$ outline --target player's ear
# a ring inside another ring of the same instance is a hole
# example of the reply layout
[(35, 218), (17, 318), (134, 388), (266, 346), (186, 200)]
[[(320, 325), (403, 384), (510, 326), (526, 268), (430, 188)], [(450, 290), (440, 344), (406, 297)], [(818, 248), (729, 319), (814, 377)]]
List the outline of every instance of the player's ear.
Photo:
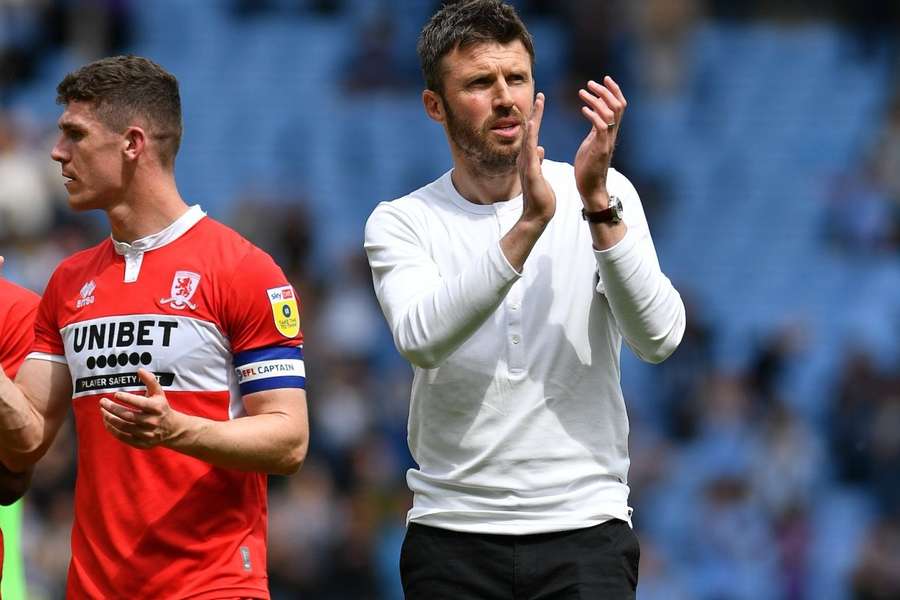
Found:
[(143, 152), (146, 146), (147, 138), (145, 131), (141, 127), (135, 126), (131, 126), (126, 131), (123, 137), (123, 152), (128, 160), (136, 160)]
[(429, 89), (425, 89), (422, 94), (422, 99), (426, 114), (433, 120), (443, 124), (446, 120), (446, 112), (443, 99), (439, 93)]

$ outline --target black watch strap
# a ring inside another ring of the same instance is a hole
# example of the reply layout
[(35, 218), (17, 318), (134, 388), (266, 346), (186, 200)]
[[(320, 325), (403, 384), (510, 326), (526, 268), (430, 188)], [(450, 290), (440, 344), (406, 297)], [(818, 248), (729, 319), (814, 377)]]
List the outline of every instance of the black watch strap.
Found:
[(620, 199), (614, 195), (610, 195), (608, 208), (598, 211), (589, 211), (582, 208), (582, 218), (591, 223), (608, 223), (617, 224), (621, 222), (623, 217), (623, 208)]
[(611, 207), (598, 211), (587, 211), (586, 209), (582, 209), (582, 218), (586, 221), (593, 223), (605, 223), (614, 221), (616, 213), (612, 207)]

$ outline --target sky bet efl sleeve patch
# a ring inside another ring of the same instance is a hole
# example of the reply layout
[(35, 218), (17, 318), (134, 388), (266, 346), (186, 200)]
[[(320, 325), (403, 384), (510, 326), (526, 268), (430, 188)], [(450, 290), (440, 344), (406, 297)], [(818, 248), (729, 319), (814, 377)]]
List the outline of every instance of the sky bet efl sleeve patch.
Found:
[(266, 390), (286, 388), (296, 388), (305, 389), (305, 366), (301, 347), (285, 347), (274, 346), (241, 352), (234, 356), (234, 366), (240, 388), (241, 394), (245, 395)]
[(294, 338), (300, 333), (299, 312), (295, 294), (291, 286), (284, 286), (282, 287), (268, 289), (267, 294), (272, 307), (273, 315), (277, 330), (284, 336), (288, 338)]

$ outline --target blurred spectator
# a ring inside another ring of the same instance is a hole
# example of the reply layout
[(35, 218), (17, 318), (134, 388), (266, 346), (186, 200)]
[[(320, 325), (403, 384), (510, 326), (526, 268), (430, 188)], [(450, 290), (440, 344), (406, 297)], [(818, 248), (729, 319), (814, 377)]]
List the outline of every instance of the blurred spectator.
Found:
[(53, 197), (46, 181), (44, 164), (50, 157), (38, 157), (37, 152), (25, 144), (26, 138), (11, 115), (0, 112), (0, 193), (0, 239), (7, 237), (27, 238), (43, 232), (50, 226), (53, 216)]
[(393, 13), (382, 10), (362, 24), (361, 30), (352, 38), (357, 42), (346, 64), (343, 76), (343, 86), (348, 92), (362, 94), (381, 90), (390, 91), (409, 87), (413, 82), (404, 71), (398, 58), (398, 44), (396, 38), (396, 28), (393, 18)]
[(836, 0), (839, 17), (843, 17), (852, 30), (860, 56), (864, 59), (871, 59), (875, 57), (881, 52), (891, 52), (897, 50), (897, 32), (900, 27), (900, 4), (892, 0)]
[(367, 396), (366, 391), (371, 384), (368, 380), (369, 375), (366, 363), (358, 360), (335, 360), (326, 364), (327, 368), (318, 377), (319, 381), (314, 388), (316, 395), (310, 394), (311, 437), (321, 450), (329, 454), (332, 468), (339, 469), (338, 477), (346, 477), (352, 455), (351, 451), (354, 446), (370, 429), (374, 421), (374, 404)]
[(315, 598), (318, 589), (326, 586), (332, 564), (332, 553), (335, 540), (343, 535), (345, 519), (344, 510), (329, 469), (326, 465), (313, 458), (306, 463), (298, 475), (289, 478), (275, 479), (270, 483), (270, 505), (268, 561), (273, 594), (281, 594), (286, 598), (292, 593)]
[(752, 477), (753, 487), (759, 499), (776, 519), (782, 519), (798, 508), (805, 509), (813, 502), (822, 480), (826, 465), (826, 457), (823, 444), (812, 431), (785, 407), (779, 406), (773, 408), (761, 423), (758, 441), (758, 449), (752, 456)]
[(700, 404), (702, 389), (708, 383), (713, 365), (713, 342), (712, 333), (704, 320), (704, 312), (688, 297), (685, 301), (688, 318), (685, 333), (678, 351), (666, 361), (657, 366), (660, 385), (660, 399), (664, 430), (674, 441), (689, 441), (696, 435), (703, 408)]
[(698, 600), (714, 600), (722, 598), (733, 600), (755, 600), (778, 597), (776, 542), (771, 527), (771, 523), (763, 509), (754, 499), (749, 481), (740, 473), (727, 468), (707, 483), (696, 507), (686, 516), (694, 534), (689, 547), (694, 594)]
[(611, 74), (625, 91), (631, 89), (631, 82), (624, 58), (624, 49), (633, 26), (631, 22), (627, 3), (617, 0), (602, 2), (585, 2), (578, 0), (567, 0), (558, 3), (557, 9), (567, 33), (568, 74), (563, 83), (566, 92), (562, 97), (571, 102), (576, 111), (579, 105), (574, 91), (584, 86), (588, 80), (599, 80), (606, 74)]
[(380, 336), (384, 330), (383, 322), (372, 292), (371, 277), (365, 255), (361, 252), (352, 252), (345, 256), (335, 274), (323, 300), (324, 307), (310, 327), (314, 328), (309, 337), (316, 342), (319, 351), (337, 359), (352, 361), (374, 361), (381, 350), (380, 342), (384, 341)]
[(6, 93), (17, 84), (27, 80), (33, 76), (45, 40), (46, 32), (42, 26), (45, 15), (52, 0), (0, 0), (0, 106), (2, 106)]
[(638, 531), (638, 535), (641, 540), (640, 581), (638, 597), (642, 600), (691, 600), (695, 597), (690, 594), (681, 574), (681, 570), (669, 560), (653, 543), (653, 538)]
[(77, 53), (85, 60), (91, 60), (114, 53), (128, 46), (132, 29), (129, 0), (0, 0), (0, 103), (4, 99), (3, 92), (11, 86), (27, 81), (38, 72), (43, 55), (63, 46)]
[(64, 34), (67, 46), (79, 54), (81, 61), (90, 61), (117, 53), (129, 45), (132, 28), (130, 22), (130, 0), (71, 0), (56, 3), (61, 11), (64, 24)]
[(889, 211), (888, 220), (893, 222), (894, 248), (900, 248), (900, 86), (899, 84), (890, 103), (886, 121), (881, 131), (873, 157), (874, 167), (874, 178), (884, 190), (889, 200)]
[(307, 209), (308, 202), (304, 197), (292, 198), (275, 198), (244, 191), (234, 200), (229, 220), (236, 224), (236, 230), (249, 239), (254, 240), (282, 266), (289, 280), (297, 287), (299, 282), (307, 280), (311, 275), (310, 265), (313, 259), (313, 238), (311, 221)]
[[(886, 188), (882, 186), (871, 161), (867, 161), (837, 177), (831, 186), (828, 201), (828, 210), (824, 216), (826, 237), (836, 247), (849, 253), (876, 253), (896, 250), (900, 241), (900, 222), (897, 218), (898, 208), (892, 201)], [(853, 218), (847, 218), (848, 210), (852, 211)]]
[(808, 348), (808, 335), (801, 323), (791, 322), (765, 334), (762, 341), (758, 345), (748, 367), (748, 383), (755, 392), (757, 410), (765, 410), (776, 405), (782, 400), (781, 395), (785, 385), (785, 379), (792, 365), (797, 364), (802, 358), (801, 354)]
[(896, 376), (886, 376), (878, 371), (871, 357), (863, 352), (856, 352), (847, 361), (839, 389), (838, 400), (832, 420), (831, 447), (839, 475), (846, 481), (869, 487), (885, 511), (896, 512), (900, 504), (900, 478), (896, 477), (900, 470), (900, 379)]
[(871, 458), (872, 470), (874, 475), (873, 490), (884, 511), (900, 514), (900, 387), (897, 380), (892, 380), (882, 397), (878, 398), (872, 412), (871, 448), (872, 452)]
[(24, 504), (23, 549), (25, 555), (29, 597), (34, 600), (63, 598), (70, 553), (70, 534), (74, 510), (73, 497), (76, 463), (73, 420), (69, 418), (60, 429), (59, 433), (44, 457), (37, 465), (32, 487)]
[(684, 89), (687, 83), (689, 63), (686, 56), (690, 34), (697, 23), (701, 7), (697, 0), (649, 0), (634, 5), (638, 42), (635, 49), (637, 65), (635, 71), (641, 79), (641, 84), (653, 97), (668, 97)]
[(757, 443), (759, 449), (753, 454), (750, 481), (757, 500), (765, 510), (771, 525), (774, 546), (771, 550), (777, 557), (780, 587), (786, 600), (801, 600), (807, 597), (807, 578), (809, 574), (810, 549), (813, 542), (812, 524), (810, 520), (811, 509), (822, 486), (827, 465), (823, 445), (813, 432), (783, 406), (773, 406), (763, 424)]
[(893, 516), (887, 517), (877, 522), (869, 529), (868, 536), (852, 576), (854, 600), (895, 600), (900, 597), (900, 520), (895, 512)]
[[(872, 149), (858, 165), (851, 165), (846, 172), (836, 178), (829, 196), (829, 209), (826, 215), (826, 232), (829, 239), (838, 246), (846, 250), (860, 252), (897, 252), (900, 248), (900, 84), (889, 101), (885, 122), (877, 131)], [(847, 206), (852, 207), (853, 219), (846, 219)]]

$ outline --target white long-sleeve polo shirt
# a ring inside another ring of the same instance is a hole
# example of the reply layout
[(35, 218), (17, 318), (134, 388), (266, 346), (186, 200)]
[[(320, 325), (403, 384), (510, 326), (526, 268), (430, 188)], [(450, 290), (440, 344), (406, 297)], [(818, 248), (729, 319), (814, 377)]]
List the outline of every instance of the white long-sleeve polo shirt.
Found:
[(628, 232), (613, 248), (595, 252), (588, 224), (581, 219), (581, 205), (572, 165), (545, 160), (542, 171), (556, 193), (557, 211), (519, 272), (510, 267), (498, 244), (522, 214), (522, 197), (488, 205), (472, 204), (459, 195), (449, 174), (402, 198), (379, 204), (367, 221), (365, 243), (377, 296), (399, 350), (414, 366), (407, 440), (418, 467), (406, 475), (415, 500), (407, 520), (446, 529), (486, 533), (523, 534), (568, 530), (596, 525), (615, 517), (631, 522), (628, 504), (628, 421), (620, 384), (620, 352), (622, 339), (644, 360), (660, 362), (678, 347), (685, 328), (685, 312), (681, 297), (661, 271), (638, 194), (626, 178), (611, 168), (606, 186), (622, 200)]

